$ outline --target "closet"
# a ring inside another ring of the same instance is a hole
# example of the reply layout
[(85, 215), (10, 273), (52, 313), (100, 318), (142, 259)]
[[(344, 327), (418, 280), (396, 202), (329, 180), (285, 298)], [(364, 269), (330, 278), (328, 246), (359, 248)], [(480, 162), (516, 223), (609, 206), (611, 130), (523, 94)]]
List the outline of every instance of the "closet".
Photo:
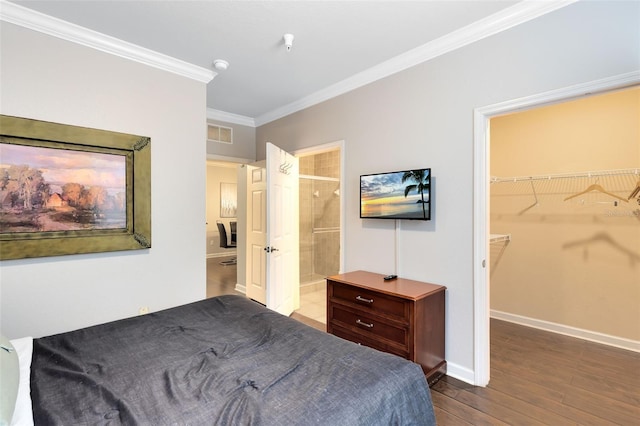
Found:
[(640, 339), (640, 87), (579, 99), (491, 119), (490, 254), (491, 316), (638, 351)]

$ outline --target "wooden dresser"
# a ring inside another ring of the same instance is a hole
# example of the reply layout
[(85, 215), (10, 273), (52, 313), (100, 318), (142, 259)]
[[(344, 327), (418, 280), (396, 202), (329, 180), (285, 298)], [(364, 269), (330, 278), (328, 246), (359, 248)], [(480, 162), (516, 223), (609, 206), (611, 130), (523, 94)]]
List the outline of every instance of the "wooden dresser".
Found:
[(421, 365), (430, 385), (436, 382), (442, 375), (446, 374), (445, 345), (445, 293), (446, 287), (402, 278), (384, 281), (384, 275), (363, 271), (357, 271), (327, 277), (327, 331), (342, 338), (406, 358)]

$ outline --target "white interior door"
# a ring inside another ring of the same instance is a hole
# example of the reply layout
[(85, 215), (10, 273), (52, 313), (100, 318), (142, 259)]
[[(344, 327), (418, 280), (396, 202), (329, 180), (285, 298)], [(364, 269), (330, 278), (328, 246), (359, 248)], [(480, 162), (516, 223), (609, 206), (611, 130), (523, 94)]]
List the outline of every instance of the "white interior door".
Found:
[(248, 165), (246, 181), (247, 185), (247, 205), (246, 236), (247, 240), (246, 249), (246, 296), (265, 305), (267, 304), (267, 280), (266, 267), (267, 223), (266, 213), (267, 209), (267, 182), (266, 169), (258, 165)]
[(267, 169), (267, 244), (265, 248), (266, 256), (267, 290), (267, 307), (287, 316), (299, 307), (299, 195), (298, 191), (299, 183), (299, 171), (297, 158), (268, 142), (266, 147)]

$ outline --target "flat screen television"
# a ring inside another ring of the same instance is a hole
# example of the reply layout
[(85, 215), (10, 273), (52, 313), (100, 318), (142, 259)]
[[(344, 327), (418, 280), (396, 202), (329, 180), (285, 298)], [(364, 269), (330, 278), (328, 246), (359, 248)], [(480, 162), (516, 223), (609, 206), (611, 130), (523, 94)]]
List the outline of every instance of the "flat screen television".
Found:
[(360, 177), (360, 218), (393, 219), (424, 220), (431, 220), (431, 168), (362, 175)]

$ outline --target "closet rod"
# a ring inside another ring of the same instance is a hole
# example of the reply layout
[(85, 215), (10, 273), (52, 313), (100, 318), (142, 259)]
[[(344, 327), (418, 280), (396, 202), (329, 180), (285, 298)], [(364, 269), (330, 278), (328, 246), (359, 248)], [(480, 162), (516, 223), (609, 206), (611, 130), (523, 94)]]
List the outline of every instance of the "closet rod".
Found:
[(589, 178), (609, 176), (634, 175), (640, 175), (640, 169), (637, 168), (633, 169), (604, 170), (596, 171), (592, 171), (571, 173), (530, 176), (506, 177), (490, 177), (490, 183), (512, 182), (527, 181), (552, 180), (556, 179), (579, 178)]

